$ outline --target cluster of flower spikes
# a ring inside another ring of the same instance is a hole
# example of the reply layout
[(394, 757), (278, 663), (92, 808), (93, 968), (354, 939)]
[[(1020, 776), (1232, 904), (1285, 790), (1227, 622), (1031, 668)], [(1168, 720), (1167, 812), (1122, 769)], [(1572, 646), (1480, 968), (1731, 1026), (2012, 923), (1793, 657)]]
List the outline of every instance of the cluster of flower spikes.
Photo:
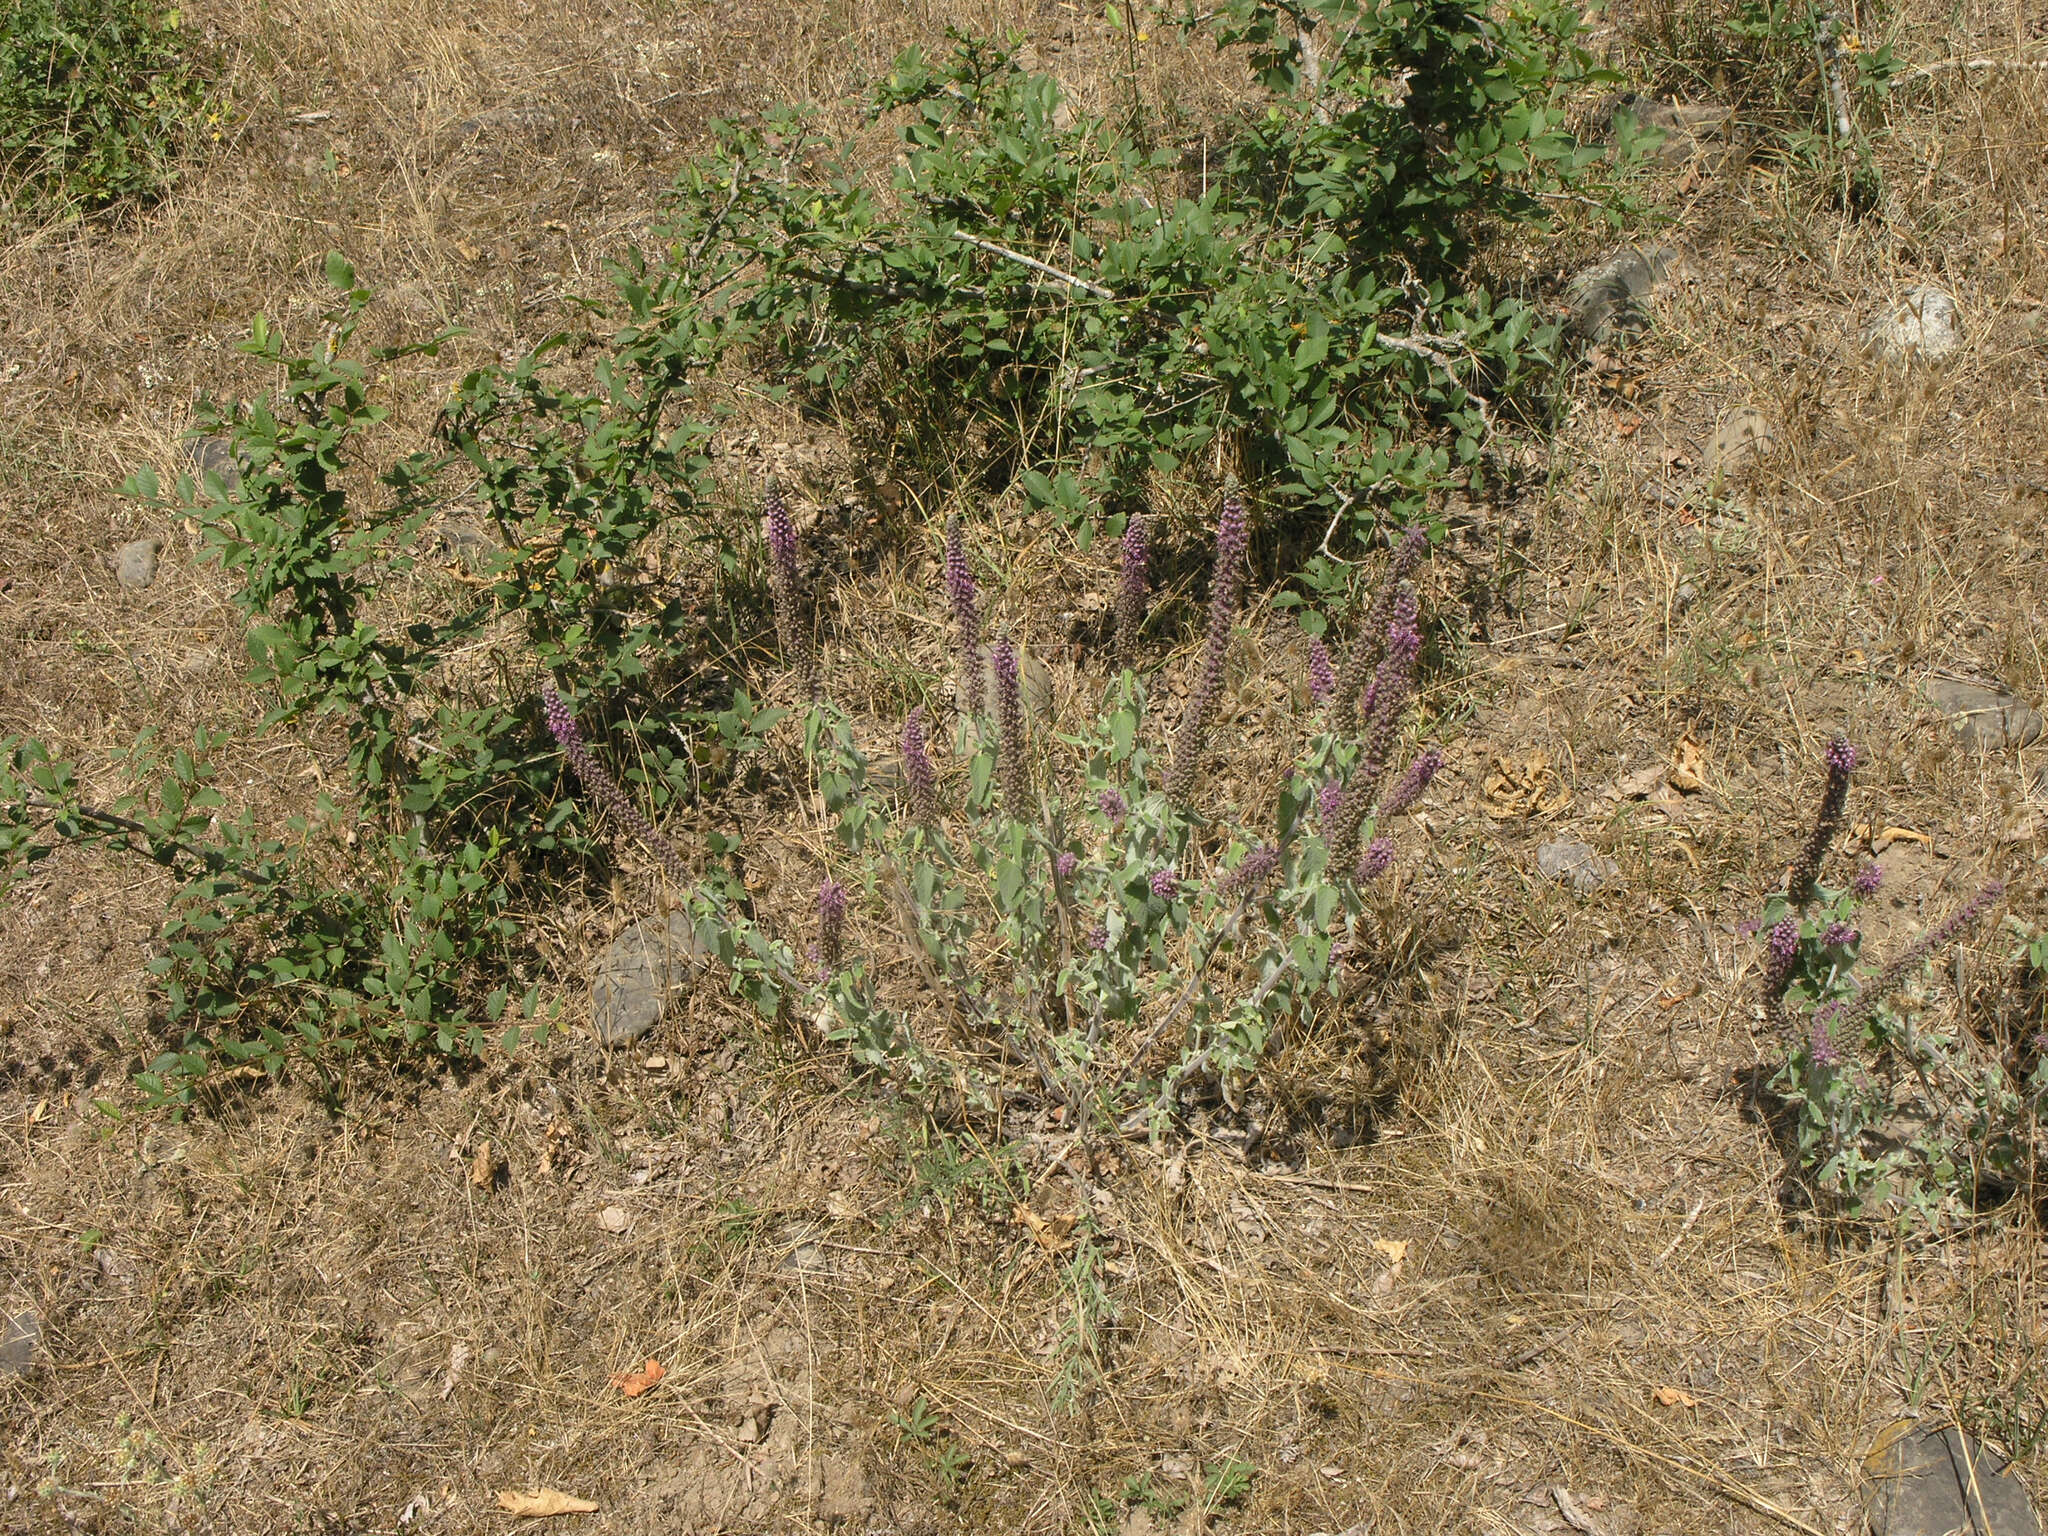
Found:
[(1358, 707), (1362, 728), (1361, 757), (1342, 785), (1326, 785), (1319, 796), (1332, 869), (1351, 870), (1354, 880), (1365, 883), (1385, 873), (1392, 863), (1392, 844), (1380, 837), (1361, 852), (1358, 845), (1365, 818), (1372, 813), (1378, 823), (1401, 813), (1414, 803), (1442, 766), (1442, 754), (1433, 747), (1418, 755), (1384, 796), (1379, 791), (1397, 741), (1400, 718), (1412, 694), (1420, 643), (1417, 602), (1412, 588), (1404, 580), (1384, 605), (1389, 614), (1380, 659)]
[[(1767, 932), (1761, 978), (1762, 1001), (1767, 1016), (1783, 1036), (1792, 1034), (1783, 1003), (1797, 965), (1801, 939), (1800, 916), (1815, 897), (1822, 862), (1843, 824), (1851, 777), (1858, 761), (1857, 749), (1843, 737), (1832, 738), (1824, 754), (1826, 777), (1815, 823), (1788, 873), (1787, 896), (1792, 910)], [(1843, 1060), (1838, 1038), (1855, 1038), (1890, 997), (1933, 956), (1959, 940), (1978, 923), (2003, 892), (2002, 882), (1993, 881), (1978, 891), (1966, 904), (1859, 985), (1853, 996), (1815, 1009), (1808, 1021), (1808, 1057), (1816, 1065), (1831, 1068)], [(1852, 877), (1850, 890), (1864, 900), (1881, 888), (1882, 868), (1869, 862)], [(1821, 934), (1823, 945), (1853, 943), (1858, 935), (1837, 921)]]

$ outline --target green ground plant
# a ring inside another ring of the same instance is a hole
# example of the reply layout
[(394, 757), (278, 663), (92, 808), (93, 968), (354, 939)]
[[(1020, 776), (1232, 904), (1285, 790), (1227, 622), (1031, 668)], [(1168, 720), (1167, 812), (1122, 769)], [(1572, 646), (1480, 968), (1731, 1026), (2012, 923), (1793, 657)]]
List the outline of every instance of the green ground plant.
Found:
[(90, 211), (127, 198), (151, 199), (165, 191), (177, 177), (177, 158), (206, 109), (208, 87), (193, 64), (179, 10), (144, 0), (13, 0), (0, 14), (0, 207), (47, 216), (71, 209)]
[(1840, 826), (1856, 753), (1840, 739), (1828, 748), (1828, 776), (1819, 818), (1792, 870), (1786, 891), (1770, 897), (1762, 913), (1764, 1007), (1784, 1039), (1784, 1057), (1771, 1088), (1790, 1113), (1793, 1156), (1826, 1212), (1849, 1217), (1948, 1227), (2034, 1183), (2040, 1125), (2048, 1103), (2048, 1041), (2022, 1035), (2002, 1044), (1938, 1016), (1918, 991), (1933, 964), (1983, 920), (2003, 893), (1994, 881), (1882, 966), (1866, 964), (1857, 914), (1883, 883), (1880, 867), (1870, 863), (1839, 889), (1818, 883), (1823, 859)]

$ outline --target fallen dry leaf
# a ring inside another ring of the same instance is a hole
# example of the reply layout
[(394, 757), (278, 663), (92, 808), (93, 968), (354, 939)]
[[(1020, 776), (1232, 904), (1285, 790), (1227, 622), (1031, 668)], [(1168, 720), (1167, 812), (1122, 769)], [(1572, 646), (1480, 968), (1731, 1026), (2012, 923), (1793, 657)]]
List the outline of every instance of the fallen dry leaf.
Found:
[(485, 1140), (480, 1145), (472, 1161), (469, 1174), (470, 1184), (480, 1188), (489, 1188), (494, 1180), (496, 1165), (492, 1141)]
[(1013, 1221), (1026, 1227), (1034, 1241), (1048, 1252), (1056, 1255), (1064, 1253), (1071, 1245), (1070, 1234), (1075, 1224), (1075, 1218), (1070, 1215), (1047, 1219), (1022, 1203), (1015, 1205)]
[(666, 1370), (656, 1359), (649, 1357), (639, 1371), (621, 1371), (610, 1376), (610, 1384), (628, 1398), (636, 1398), (653, 1389), (665, 1376)]
[(1653, 1399), (1662, 1406), (1671, 1407), (1698, 1407), (1697, 1400), (1689, 1394), (1674, 1386), (1660, 1385), (1652, 1389)]
[(1887, 826), (1870, 841), (1872, 853), (1880, 853), (1895, 843), (1906, 842), (1930, 845), (1932, 840), (1928, 835), (1910, 828), (1895, 826)]
[(1640, 799), (1647, 798), (1664, 785), (1666, 770), (1664, 764), (1655, 764), (1622, 776), (1608, 793), (1615, 799)]
[(598, 1215), (598, 1224), (605, 1230), (614, 1234), (623, 1234), (628, 1230), (631, 1220), (629, 1213), (621, 1206), (611, 1205), (604, 1208)]
[(1571, 804), (1572, 791), (1555, 778), (1547, 752), (1537, 751), (1518, 763), (1506, 757), (1497, 758), (1495, 772), (1488, 777), (1483, 787), (1484, 808), (1489, 818), (1505, 820), (1556, 814)]
[(528, 1518), (552, 1517), (565, 1514), (597, 1512), (599, 1505), (552, 1488), (539, 1488), (528, 1490), (503, 1490), (498, 1492), (497, 1501), (500, 1509), (517, 1517)]
[(1706, 762), (1702, 746), (1688, 733), (1673, 747), (1671, 764), (1667, 777), (1672, 787), (1684, 793), (1699, 792), (1707, 787), (1705, 775)]
[(1375, 1294), (1384, 1295), (1390, 1292), (1399, 1281), (1411, 1240), (1374, 1239), (1372, 1247), (1389, 1260), (1389, 1267), (1374, 1279), (1372, 1288)]

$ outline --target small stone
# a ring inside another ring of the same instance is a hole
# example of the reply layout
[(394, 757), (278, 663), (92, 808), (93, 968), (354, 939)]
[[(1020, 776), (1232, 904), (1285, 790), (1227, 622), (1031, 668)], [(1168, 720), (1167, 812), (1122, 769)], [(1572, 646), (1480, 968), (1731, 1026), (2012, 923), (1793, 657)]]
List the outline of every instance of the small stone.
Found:
[(2009, 1473), (2005, 1459), (1952, 1427), (1921, 1429), (1902, 1423), (1882, 1434), (1864, 1464), (1872, 1483), (1866, 1504), (1872, 1536), (2043, 1536), (2043, 1527), (2022, 1485)]
[(1600, 854), (1581, 841), (1550, 841), (1538, 847), (1537, 869), (1546, 878), (1569, 885), (1580, 895), (1589, 894), (1617, 874), (1619, 868), (1615, 861)]
[(1864, 347), (1880, 357), (1898, 361), (1919, 360), (1937, 361), (1959, 349), (1961, 340), (1957, 309), (1952, 295), (1933, 285), (1917, 285), (1907, 290), (1895, 306), (1865, 329)]
[(1723, 475), (1741, 470), (1770, 456), (1776, 449), (1776, 439), (1768, 420), (1761, 411), (1752, 406), (1741, 406), (1723, 415), (1705, 449), (1704, 462), (1708, 475)]
[(657, 1054), (646, 1057), (643, 1063), (644, 1069), (650, 1072), (666, 1072), (668, 1065), (667, 1057)]
[(626, 1233), (631, 1223), (629, 1213), (621, 1206), (611, 1205), (602, 1209), (598, 1216), (598, 1224), (606, 1231), (616, 1235)]
[(1646, 301), (1662, 285), (1676, 263), (1676, 253), (1669, 246), (1627, 247), (1608, 260), (1581, 272), (1571, 281), (1572, 309), (1566, 330), (1588, 344), (1625, 343), (1649, 329)]
[(1682, 165), (1701, 152), (1709, 141), (1723, 138), (1733, 116), (1731, 108), (1713, 103), (1679, 103), (1627, 91), (1614, 99), (1605, 114), (1610, 135), (1618, 140), (1625, 131), (1638, 135), (1653, 132), (1662, 136), (1656, 148), (1657, 159), (1668, 165)]
[(151, 537), (123, 544), (116, 552), (115, 563), (117, 578), (122, 585), (134, 589), (144, 589), (152, 584), (156, 573), (158, 553), (162, 542)]
[[(1030, 652), (1020, 649), (1018, 654), (1019, 666), (1019, 697), (1026, 720), (1042, 718), (1050, 714), (1052, 702), (1052, 675), (1044, 662)], [(996, 684), (991, 649), (985, 645), (979, 652), (983, 673), (983, 708), (993, 715)]]
[(26, 1376), (34, 1367), (36, 1354), (42, 1338), (42, 1324), (39, 1315), (32, 1311), (24, 1311), (10, 1316), (0, 1334), (0, 1380)]
[(238, 490), (241, 477), (241, 467), (230, 441), (216, 436), (197, 436), (186, 442), (186, 457), (200, 473), (203, 486), (204, 476), (211, 475), (218, 477), (225, 493), (231, 496)]
[(645, 1034), (657, 1022), (671, 996), (684, 987), (709, 956), (697, 940), (687, 913), (678, 911), (666, 920), (641, 919), (624, 930), (600, 958), (590, 978), (592, 1029), (600, 1043), (611, 1046), (628, 1043)]
[(2002, 689), (1945, 678), (1929, 679), (1924, 690), (1931, 703), (1951, 718), (1952, 729), (1963, 746), (1989, 752), (2030, 746), (2044, 736), (2044, 718), (2037, 709)]

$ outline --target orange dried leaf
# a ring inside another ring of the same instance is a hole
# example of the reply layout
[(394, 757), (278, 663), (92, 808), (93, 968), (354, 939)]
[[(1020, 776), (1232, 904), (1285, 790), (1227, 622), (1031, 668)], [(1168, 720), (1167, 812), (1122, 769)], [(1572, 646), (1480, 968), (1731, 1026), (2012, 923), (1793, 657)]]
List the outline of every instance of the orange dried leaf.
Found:
[(566, 1514), (597, 1512), (599, 1505), (552, 1488), (540, 1488), (528, 1490), (502, 1490), (496, 1495), (499, 1508), (509, 1514), (523, 1518), (542, 1518)]
[(657, 1360), (650, 1357), (639, 1371), (622, 1371), (614, 1374), (610, 1379), (610, 1384), (628, 1398), (636, 1398), (653, 1389), (665, 1376), (666, 1370)]
[(1681, 1389), (1674, 1386), (1660, 1385), (1652, 1389), (1653, 1399), (1662, 1406), (1691, 1408), (1698, 1406), (1696, 1399)]

